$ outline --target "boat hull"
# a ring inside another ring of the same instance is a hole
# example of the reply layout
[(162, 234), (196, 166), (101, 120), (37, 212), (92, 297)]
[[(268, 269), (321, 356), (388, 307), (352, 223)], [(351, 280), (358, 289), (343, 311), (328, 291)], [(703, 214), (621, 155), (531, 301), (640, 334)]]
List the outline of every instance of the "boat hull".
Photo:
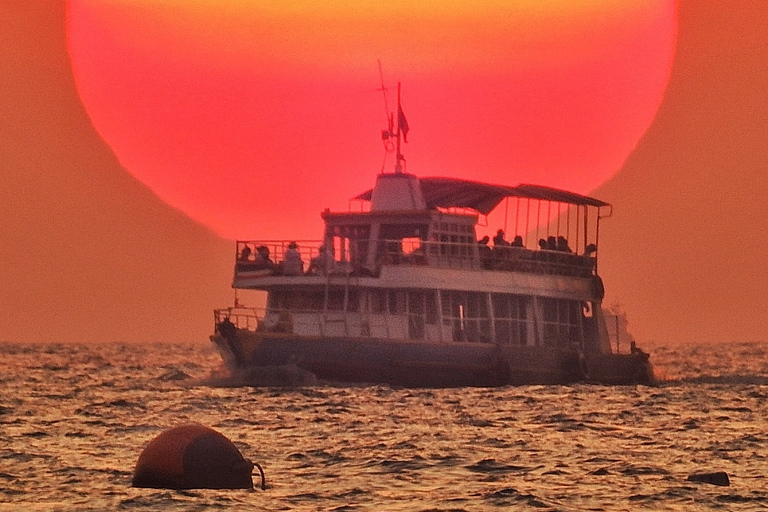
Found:
[(266, 372), (271, 368), (291, 366), (311, 373), (322, 381), (349, 383), (370, 383), (409, 387), (441, 387), (561, 384), (588, 382), (607, 384), (651, 383), (652, 373), (647, 354), (598, 354), (584, 358), (575, 350), (565, 350), (552, 347), (497, 345), (486, 343), (434, 343), (409, 340), (390, 340), (371, 338), (346, 338), (306, 337), (277, 333), (263, 333), (240, 329), (226, 337), (217, 333), (211, 337), (232, 369), (245, 369), (256, 373), (261, 368)]

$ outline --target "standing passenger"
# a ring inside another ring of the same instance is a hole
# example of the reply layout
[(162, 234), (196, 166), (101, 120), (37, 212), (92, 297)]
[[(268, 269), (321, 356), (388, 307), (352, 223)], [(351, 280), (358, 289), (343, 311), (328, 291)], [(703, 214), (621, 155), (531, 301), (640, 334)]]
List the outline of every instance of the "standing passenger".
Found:
[(490, 240), (489, 236), (485, 236), (480, 240), (478, 241), (479, 249), (479, 254), (482, 266), (487, 269), (491, 269), (492, 257), (492, 249), (488, 245)]

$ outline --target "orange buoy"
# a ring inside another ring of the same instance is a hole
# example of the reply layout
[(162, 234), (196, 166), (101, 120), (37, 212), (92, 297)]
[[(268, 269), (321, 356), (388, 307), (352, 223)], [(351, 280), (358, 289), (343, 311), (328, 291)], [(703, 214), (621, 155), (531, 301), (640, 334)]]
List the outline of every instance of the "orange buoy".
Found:
[(264, 476), (261, 467), (244, 458), (231, 441), (217, 431), (200, 424), (189, 424), (170, 429), (160, 434), (149, 443), (140, 455), (134, 471), (132, 485), (138, 487), (177, 489), (253, 489), (252, 472), (254, 466), (259, 468), (262, 479), (261, 489), (265, 489)]

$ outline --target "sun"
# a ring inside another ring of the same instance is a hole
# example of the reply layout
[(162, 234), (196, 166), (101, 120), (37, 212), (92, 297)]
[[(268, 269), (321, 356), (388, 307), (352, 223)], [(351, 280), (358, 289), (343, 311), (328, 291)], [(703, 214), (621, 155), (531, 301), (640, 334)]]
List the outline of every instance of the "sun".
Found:
[(80, 97), (94, 125), (127, 170), (168, 203), (226, 238), (317, 238), (321, 224), (319, 210), (345, 208), (349, 198), (370, 187), (377, 173), (388, 166), (379, 135), (387, 123), (377, 62), (382, 62), (386, 84), (402, 83), (404, 109), (410, 125), (409, 142), (404, 148), (408, 171), (421, 176), (450, 176), (505, 184), (536, 183), (587, 193), (616, 173), (652, 121), (660, 105), (670, 74), (677, 33), (676, 0), (544, 0), (533, 1), (469, 0), (457, 1), (287, 0), (259, 3), (237, 1), (67, 0), (67, 37), (74, 75)]

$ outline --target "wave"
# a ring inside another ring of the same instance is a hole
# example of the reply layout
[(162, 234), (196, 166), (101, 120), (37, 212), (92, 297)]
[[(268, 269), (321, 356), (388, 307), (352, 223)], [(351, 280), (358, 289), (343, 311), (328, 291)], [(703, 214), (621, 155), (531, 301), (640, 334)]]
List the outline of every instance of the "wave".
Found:
[(768, 385), (768, 375), (748, 374), (732, 374), (730, 375), (701, 375), (676, 378), (665, 378), (657, 381), (658, 385), (662, 386), (666, 385), (689, 384), (722, 385), (754, 385), (761, 386)]

